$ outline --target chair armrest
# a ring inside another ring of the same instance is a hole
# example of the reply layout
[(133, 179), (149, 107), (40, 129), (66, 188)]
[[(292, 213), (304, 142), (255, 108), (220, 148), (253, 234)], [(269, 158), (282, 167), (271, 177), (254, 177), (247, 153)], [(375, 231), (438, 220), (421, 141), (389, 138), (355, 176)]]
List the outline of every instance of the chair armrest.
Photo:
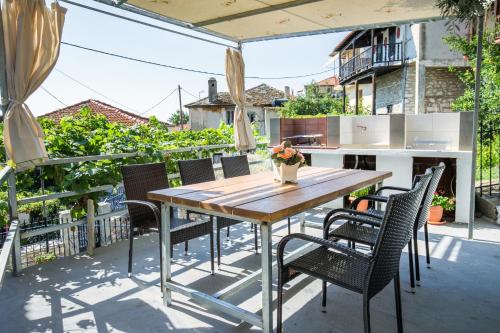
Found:
[(334, 221), (341, 220), (346, 220), (351, 222), (355, 222), (363, 224), (366, 224), (378, 227), (380, 227), (381, 222), (380, 218), (367, 217), (363, 216), (357, 216), (351, 215), (341, 214), (333, 217), (325, 223), (325, 224), (323, 228), (324, 238), (327, 239), (329, 235), (329, 230)]
[(377, 202), (381, 202), (386, 203), (388, 202), (388, 197), (383, 196), (379, 195), (375, 195), (371, 194), (373, 195), (368, 195), (356, 198), (351, 204), (350, 208), (352, 209), (356, 209), (357, 206), (360, 201), (365, 200)]
[(392, 190), (396, 191), (407, 192), (411, 190), (412, 189), (407, 188), (392, 186), (385, 186), (381, 187), (375, 191), (375, 195), (377, 195), (381, 192), (385, 190)]
[(147, 207), (151, 209), (154, 215), (156, 223), (157, 223), (158, 229), (160, 229), (161, 221), (161, 215), (160, 211), (156, 205), (154, 203), (146, 201), (138, 200), (125, 200), (119, 203), (122, 203), (120, 204), (133, 205), (139, 205)]
[(379, 215), (368, 212), (363, 212), (348, 208), (339, 208), (331, 211), (325, 216), (324, 220), (324, 224), (328, 221), (331, 216), (338, 213), (344, 213), (367, 217), (370, 218), (380, 219)]
[(290, 240), (295, 239), (299, 239), (305, 241), (311, 242), (329, 248), (342, 252), (348, 255), (355, 256), (363, 260), (369, 260), (371, 257), (371, 255), (362, 253), (343, 245), (333, 241), (300, 233), (293, 233), (282, 238), (277, 247), (277, 257), (278, 267), (281, 268), (283, 267), (284, 256), (284, 252), (287, 244)]

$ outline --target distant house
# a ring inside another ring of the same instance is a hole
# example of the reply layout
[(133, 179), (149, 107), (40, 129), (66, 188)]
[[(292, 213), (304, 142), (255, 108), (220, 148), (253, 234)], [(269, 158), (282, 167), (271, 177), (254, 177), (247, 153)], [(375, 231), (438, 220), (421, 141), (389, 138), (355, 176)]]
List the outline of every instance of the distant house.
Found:
[(334, 95), (338, 95), (338, 91), (335, 89), (341, 89), (338, 76), (333, 76), (322, 80), (318, 82), (314, 82), (312, 85), (316, 86), (318, 88), (318, 92), (324, 94), (328, 94), (334, 96)]
[[(214, 78), (210, 78), (208, 82), (208, 97), (204, 98), (192, 103), (185, 105), (189, 112), (190, 128), (196, 130), (207, 128), (217, 128), (223, 122), (230, 125), (234, 120), (235, 105), (228, 92), (217, 92), (217, 82)], [(251, 122), (257, 124), (261, 135), (266, 134), (266, 124), (270, 115), (266, 115), (266, 110), (271, 108), (276, 100), (285, 99), (285, 92), (272, 87), (266, 84), (262, 84), (246, 90), (247, 105), (245, 110)]]
[[(464, 92), (464, 84), (459, 80), (457, 72), (449, 72), (448, 67), (455, 67), (459, 72), (469, 66), (461, 54), (451, 51), (442, 38), (450, 33), (445, 20), (432, 22), (400, 25), (391, 27), (352, 31), (336, 46), (330, 55), (333, 59), (329, 63), (336, 63), (339, 68), (339, 82), (343, 89), (343, 95), (348, 97), (348, 104), (344, 102), (344, 109), (349, 106), (355, 110), (366, 110), (373, 114), (394, 113), (417, 114), (431, 112), (450, 112), (451, 103)], [(465, 26), (460, 26), (457, 33), (466, 34)]]
[[(94, 112), (105, 116), (109, 122), (115, 122), (127, 126), (131, 126), (139, 124), (145, 124), (149, 123), (150, 119), (124, 110), (100, 101), (92, 99), (89, 99), (67, 107), (53, 111), (39, 117), (42, 117), (51, 119), (57, 123), (64, 117), (73, 116), (79, 112), (83, 107), (89, 107)], [(168, 126), (170, 125), (164, 123)]]

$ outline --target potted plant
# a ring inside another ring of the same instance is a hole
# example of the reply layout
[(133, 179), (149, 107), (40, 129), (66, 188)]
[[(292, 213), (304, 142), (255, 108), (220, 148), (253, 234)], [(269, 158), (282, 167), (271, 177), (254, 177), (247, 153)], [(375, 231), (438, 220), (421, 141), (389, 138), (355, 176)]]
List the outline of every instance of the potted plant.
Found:
[(444, 211), (453, 211), (455, 208), (455, 203), (454, 199), (443, 195), (442, 193), (435, 192), (430, 209), (429, 213), (428, 222), (430, 224), (437, 225), (441, 225), (447, 223), (443, 219), (443, 215)]
[(298, 150), (293, 148), (290, 141), (284, 141), (279, 145), (272, 148), (272, 153), (271, 157), (273, 162), (274, 179), (281, 182), (283, 184), (287, 182), (297, 183), (297, 174), (298, 168), (305, 164), (305, 159), (302, 153)]

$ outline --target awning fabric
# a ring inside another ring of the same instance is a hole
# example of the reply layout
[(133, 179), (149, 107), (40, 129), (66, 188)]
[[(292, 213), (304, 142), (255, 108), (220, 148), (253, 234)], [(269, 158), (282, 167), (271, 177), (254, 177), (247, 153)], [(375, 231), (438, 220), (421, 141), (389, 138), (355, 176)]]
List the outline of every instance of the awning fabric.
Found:
[(25, 103), (29, 96), (39, 87), (49, 74), (56, 62), (59, 55), (60, 42), (66, 9), (60, 7), (57, 3), (53, 3), (51, 10), (46, 7), (44, 0), (4, 0), (2, 12), (6, 58), (7, 87), (9, 99), (9, 106), (4, 121), (4, 142), (8, 157), (15, 163), (18, 170), (34, 165), (47, 158), (42, 129)]
[[(203, 31), (235, 41), (251, 41), (329, 32), (369, 28), (375, 26), (383, 26), (441, 18), (440, 10), (435, 7), (435, 0), (320, 0), (171, 0), (167, 1), (147, 0), (128, 0), (121, 5), (124, 9), (132, 7), (148, 12), (185, 27)], [(108, 4), (110, 0), (95, 0)]]

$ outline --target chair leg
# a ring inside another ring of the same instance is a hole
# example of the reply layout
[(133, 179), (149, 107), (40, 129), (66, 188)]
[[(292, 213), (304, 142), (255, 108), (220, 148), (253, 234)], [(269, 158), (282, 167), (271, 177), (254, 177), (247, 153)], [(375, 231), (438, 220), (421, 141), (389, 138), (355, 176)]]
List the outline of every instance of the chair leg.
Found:
[(394, 278), (394, 285), (395, 297), (396, 309), (397, 323), (398, 333), (402, 333), (403, 331), (403, 325), (402, 310), (401, 299), (400, 284), (399, 271)]
[(252, 223), (250, 223), (250, 231), (253, 231), (254, 227), (254, 224)]
[(370, 319), (370, 305), (368, 297), (365, 295), (364, 294), (363, 305), (363, 311), (364, 327), (364, 331), (365, 333), (369, 333), (371, 332)]
[[(211, 275), (214, 275), (214, 241), (213, 228), (212, 231), (210, 233), (210, 248), (211, 266)], [(220, 264), (220, 256), (219, 258), (219, 266)]]
[(258, 254), (258, 240), (257, 229), (258, 229), (256, 225), (254, 228), (254, 237), (255, 249), (255, 253)]
[(428, 227), (427, 223), (425, 223), (424, 228), (425, 241), (426, 253), (426, 259), (427, 267), (430, 268), (430, 255), (429, 246), (428, 231)]
[(216, 231), (216, 237), (217, 255), (217, 263), (218, 267), (220, 267), (221, 261), (221, 254), (220, 237), (220, 230), (217, 226)]
[(228, 225), (227, 230), (227, 232), (226, 237), (229, 238), (230, 236), (230, 228)]
[(133, 250), (133, 241), (134, 235), (133, 228), (132, 224), (130, 224), (129, 229), (129, 249), (128, 268), (128, 275), (129, 279), (131, 277), (132, 269)]
[(326, 308), (327, 290), (327, 283), (324, 279), (322, 282), (322, 312), (326, 313)]
[(418, 238), (417, 231), (415, 231), (413, 236), (414, 242), (414, 248), (415, 254), (414, 252), (415, 264), (415, 272), (416, 282), (417, 286), (420, 286), (420, 278), (419, 261), (418, 242)]
[(408, 244), (408, 251), (410, 278), (410, 282), (411, 292), (414, 293), (415, 293), (415, 279), (414, 272), (413, 253), (413, 243), (411, 239), (410, 240)]
[(291, 234), (291, 219), (289, 216), (287, 223), (288, 221), (288, 234)]
[[(279, 333), (283, 332), (282, 317), (283, 297), (283, 284), (282, 277), (283, 273), (280, 271), (278, 274), (277, 296), (277, 332)], [(256, 225), (254, 229), (257, 229)]]
[(185, 249), (184, 250), (186, 256), (188, 252), (188, 241), (185, 241), (185, 245), (184, 243), (185, 247)]

